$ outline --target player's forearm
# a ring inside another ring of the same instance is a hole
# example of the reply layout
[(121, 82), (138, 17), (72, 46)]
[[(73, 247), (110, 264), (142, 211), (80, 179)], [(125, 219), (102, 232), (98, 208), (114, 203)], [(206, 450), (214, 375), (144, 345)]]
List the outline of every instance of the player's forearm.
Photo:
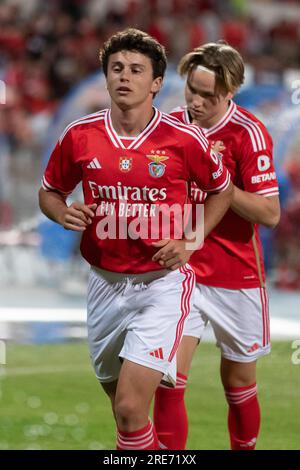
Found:
[(272, 228), (278, 224), (280, 217), (280, 206), (278, 196), (266, 197), (240, 190), (240, 189), (234, 186), (233, 196), (231, 204), (231, 209), (239, 215), (250, 222), (263, 225), (267, 227)]
[(220, 193), (210, 195), (206, 200), (204, 208), (204, 238), (216, 227), (223, 217), (229, 208), (232, 200), (233, 188), (232, 182), (226, 190)]
[(39, 203), (41, 211), (50, 219), (57, 223), (63, 225), (63, 220), (65, 212), (67, 208), (66, 202), (64, 197), (56, 192), (50, 191), (45, 191), (42, 187), (39, 192)]

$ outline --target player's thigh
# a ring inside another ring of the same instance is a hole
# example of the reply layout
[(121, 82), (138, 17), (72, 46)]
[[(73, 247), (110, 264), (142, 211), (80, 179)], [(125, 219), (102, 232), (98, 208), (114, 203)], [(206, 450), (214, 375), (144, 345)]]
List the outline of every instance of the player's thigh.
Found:
[(197, 347), (200, 341), (201, 340), (193, 336), (183, 336), (177, 352), (177, 371), (182, 374), (186, 376), (189, 374), (190, 369), (193, 357)]
[(237, 362), (229, 360), (223, 357), (221, 357), (220, 373), (223, 386), (226, 390), (230, 387), (245, 387), (254, 384), (256, 381), (256, 361), (248, 362)]
[(101, 383), (110, 383), (117, 380), (121, 366), (121, 362), (119, 358), (119, 353), (122, 348), (126, 334), (126, 324), (127, 320), (133, 313), (126, 311), (126, 300), (124, 294), (126, 287), (126, 282), (112, 282), (108, 274), (103, 271), (91, 269), (88, 286), (87, 305), (87, 319), (88, 341), (92, 363), (97, 377)]
[(128, 324), (128, 329), (123, 347), (120, 353), (122, 358), (145, 367), (156, 370), (165, 374), (165, 381), (169, 382), (174, 385), (176, 384), (176, 354), (181, 340), (185, 322), (189, 313), (190, 305), (190, 300), (193, 289), (193, 271), (188, 271), (187, 273), (176, 270), (168, 273), (162, 278), (156, 280), (148, 284), (145, 289), (141, 292), (140, 301), (141, 308)]
[(203, 310), (205, 307), (205, 299), (202, 294), (200, 286), (197, 284), (195, 287), (193, 299), (193, 304), (190, 313), (187, 318), (184, 325), (183, 336), (177, 352), (177, 371), (187, 376), (189, 372), (194, 354), (208, 323), (208, 319)]
[(117, 388), (118, 381), (112, 381), (114, 382), (102, 383), (101, 384), (101, 385), (104, 391), (110, 399), (111, 401), (112, 407), (114, 410), (116, 392)]
[(163, 374), (159, 371), (153, 369), (125, 359), (122, 365), (119, 377), (116, 391), (115, 404), (116, 408), (122, 406), (123, 402), (126, 409), (132, 407), (132, 412), (144, 412), (148, 417), (151, 402), (156, 389), (161, 381)]
[(266, 299), (266, 294), (264, 289), (257, 288), (245, 289), (228, 289), (205, 286), (201, 285), (201, 289), (205, 300), (205, 312), (212, 326), (217, 341), (217, 345), (221, 350), (222, 357), (236, 363), (250, 363), (256, 361), (260, 356), (270, 353), (268, 307)]

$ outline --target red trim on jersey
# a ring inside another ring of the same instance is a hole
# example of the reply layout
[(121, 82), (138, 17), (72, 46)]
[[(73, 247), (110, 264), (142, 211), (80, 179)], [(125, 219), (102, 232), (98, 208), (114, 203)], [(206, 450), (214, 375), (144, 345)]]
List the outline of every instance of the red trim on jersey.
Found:
[[(227, 124), (235, 112), (236, 112), (237, 108), (236, 104), (232, 101), (230, 100), (228, 109), (225, 115), (212, 127), (208, 129), (203, 129), (205, 136), (209, 136), (210, 134), (215, 132), (219, 130)], [(192, 124), (188, 110), (187, 106), (181, 106), (183, 107), (178, 107), (172, 110), (170, 114), (171, 116), (176, 113), (182, 113), (182, 114), (181, 118), (183, 123), (190, 125)]]
[(105, 115), (105, 127), (108, 135), (111, 141), (116, 148), (129, 149), (135, 149), (139, 147), (144, 141), (155, 129), (160, 122), (162, 113), (156, 108), (152, 108), (154, 109), (154, 116), (144, 130), (140, 134), (130, 141), (130, 143), (127, 148), (122, 140), (122, 136), (118, 135), (113, 126), (111, 118), (111, 109), (106, 110)]
[(237, 108), (234, 102), (232, 101), (230, 101), (229, 107), (226, 113), (221, 120), (212, 127), (206, 130), (205, 135), (208, 136), (213, 133), (219, 130), (226, 125), (234, 114), (236, 112)]
[(179, 344), (181, 340), (185, 320), (190, 312), (190, 301), (193, 290), (195, 283), (195, 275), (193, 269), (188, 266), (183, 266), (179, 268), (179, 269), (182, 274), (184, 274), (185, 278), (182, 282), (182, 286), (183, 288), (181, 298), (181, 311), (182, 313), (178, 323), (177, 324), (175, 340), (171, 351), (168, 360), (170, 363), (177, 351)]
[(254, 193), (256, 194), (263, 195), (261, 196), (267, 197), (277, 195), (279, 195), (279, 190), (277, 185), (276, 187), (274, 187), (257, 191)]
[(156, 128), (160, 122), (161, 121), (162, 113), (154, 107), (155, 112), (154, 116), (148, 125), (143, 131), (137, 138), (136, 140), (129, 145), (128, 149), (137, 149), (148, 137)]
[(62, 192), (60, 189), (56, 188), (49, 184), (45, 177), (46, 176), (43, 176), (41, 181), (41, 185), (45, 191), (57, 191), (64, 195), (68, 195), (71, 194), (72, 191), (68, 192)]
[(205, 188), (204, 188), (207, 193), (211, 192), (220, 191), (218, 192), (225, 191), (229, 185), (231, 180), (230, 178), (230, 174), (228, 172), (225, 182), (216, 188), (212, 189), (214, 190), (209, 190)]

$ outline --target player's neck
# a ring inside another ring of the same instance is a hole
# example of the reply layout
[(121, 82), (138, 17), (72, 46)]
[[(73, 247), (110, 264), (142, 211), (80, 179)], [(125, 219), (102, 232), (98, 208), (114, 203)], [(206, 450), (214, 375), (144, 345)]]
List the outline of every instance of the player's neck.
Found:
[(218, 113), (213, 116), (209, 119), (198, 121), (197, 122), (198, 125), (203, 128), (208, 129), (212, 128), (214, 126), (219, 122), (221, 121), (228, 111), (230, 104), (230, 100), (229, 102), (225, 102), (224, 105), (220, 106), (220, 108), (218, 111)]
[(111, 116), (112, 124), (116, 132), (120, 136), (136, 136), (140, 134), (146, 127), (153, 117), (154, 113), (154, 109), (151, 103), (151, 106), (144, 107), (140, 107), (132, 109), (122, 110), (118, 107), (112, 105), (111, 110)]

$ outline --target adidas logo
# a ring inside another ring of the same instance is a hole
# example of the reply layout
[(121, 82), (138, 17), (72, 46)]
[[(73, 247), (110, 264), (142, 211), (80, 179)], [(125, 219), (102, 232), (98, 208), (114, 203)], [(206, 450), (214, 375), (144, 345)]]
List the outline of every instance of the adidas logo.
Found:
[(102, 168), (101, 165), (96, 157), (89, 163), (90, 164), (86, 167), (89, 169), (100, 169)]
[(258, 348), (259, 350), (259, 345), (256, 343), (255, 343), (246, 351), (250, 353), (251, 352), (253, 352), (257, 350)]
[(256, 442), (256, 438), (251, 439), (249, 442), (241, 443), (240, 446), (242, 448), (251, 448), (255, 446)]
[(154, 350), (149, 353), (150, 355), (160, 359), (161, 359), (165, 358), (163, 356), (163, 352), (162, 348), (157, 348), (159, 349)]

